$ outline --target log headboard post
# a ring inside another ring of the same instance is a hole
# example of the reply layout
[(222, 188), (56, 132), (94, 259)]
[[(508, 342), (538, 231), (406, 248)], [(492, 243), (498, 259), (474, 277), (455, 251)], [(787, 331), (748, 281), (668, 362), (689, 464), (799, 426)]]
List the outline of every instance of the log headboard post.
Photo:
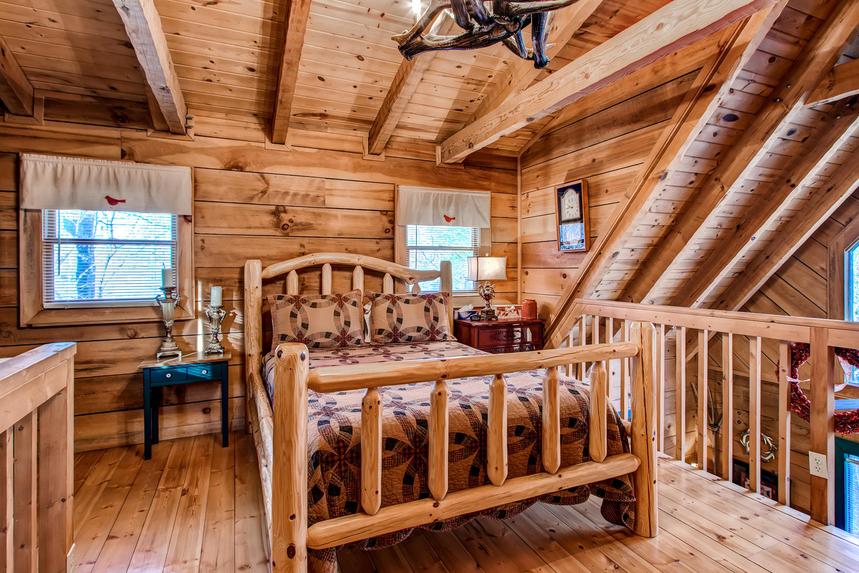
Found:
[[(452, 262), (445, 260), (440, 261), (440, 292), (452, 294), (453, 290), (452, 277)], [(451, 332), (453, 332), (453, 313), (452, 296), (450, 297), (448, 307), (448, 316)]]
[(246, 404), (248, 410), (247, 421), (251, 420), (250, 410), (254, 408), (253, 399), (254, 394), (251, 390), (251, 375), (261, 373), (261, 355), (262, 333), (261, 321), (262, 307), (262, 264), (260, 260), (247, 260), (244, 267), (244, 329), (245, 339), (244, 343), (246, 359), (245, 364), (248, 390)]

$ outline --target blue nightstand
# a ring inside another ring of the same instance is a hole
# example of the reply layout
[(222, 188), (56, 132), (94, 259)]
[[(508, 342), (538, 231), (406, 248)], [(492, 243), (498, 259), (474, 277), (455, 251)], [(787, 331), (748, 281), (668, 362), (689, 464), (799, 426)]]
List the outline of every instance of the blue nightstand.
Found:
[(205, 354), (200, 352), (177, 358), (158, 361), (145, 361), (138, 366), (143, 370), (144, 382), (144, 459), (151, 459), (151, 446), (159, 442), (158, 427), (158, 413), (161, 403), (162, 389), (168, 386), (190, 384), (201, 382), (220, 382), (221, 394), (221, 420), (222, 446), (227, 448), (229, 437), (228, 401), (228, 363), (231, 357), (230, 353), (218, 354)]

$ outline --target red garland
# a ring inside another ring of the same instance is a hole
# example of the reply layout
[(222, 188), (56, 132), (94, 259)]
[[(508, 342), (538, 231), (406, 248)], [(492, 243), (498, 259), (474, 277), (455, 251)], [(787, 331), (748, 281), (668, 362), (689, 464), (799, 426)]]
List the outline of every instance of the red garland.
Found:
[[(790, 343), (790, 369), (789, 373), (790, 389), (790, 410), (808, 422), (810, 418), (811, 402), (799, 385), (798, 375), (799, 369), (810, 358), (810, 345), (803, 343)], [(859, 409), (847, 411), (840, 411), (835, 413), (835, 431), (841, 434), (850, 434), (859, 433)], [(835, 353), (838, 358), (851, 365), (859, 367), (859, 350), (836, 348)]]

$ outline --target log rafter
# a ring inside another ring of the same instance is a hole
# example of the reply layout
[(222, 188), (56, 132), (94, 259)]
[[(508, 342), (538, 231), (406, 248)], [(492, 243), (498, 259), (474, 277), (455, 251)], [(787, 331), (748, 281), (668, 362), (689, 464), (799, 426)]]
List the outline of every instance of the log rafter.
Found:
[[(121, 18), (142, 70), (151, 95), (154, 125), (158, 127), (162, 118), (170, 132), (178, 134), (186, 134), (187, 108), (162, 27), (160, 17), (153, 0), (112, 0)], [(154, 112), (156, 107), (161, 114), (161, 119)]]
[(635, 24), (576, 59), (545, 79), (538, 82), (451, 136), (441, 144), (440, 161), (447, 163), (456, 162), (533, 122), (569, 105), (625, 76), (637, 67), (646, 65), (669, 53), (725, 28), (762, 8), (771, 6), (776, 0), (674, 0)]
[(639, 213), (651, 200), (672, 164), (694, 141), (721, 101), (727, 95), (736, 76), (753, 54), (786, 4), (786, 0), (782, 0), (725, 31), (720, 39), (721, 49), (703, 65), (689, 91), (664, 129), (641, 170), (627, 192), (628, 201), (615, 215), (610, 225), (601, 236), (597, 245), (590, 251), (582, 264), (578, 278), (565, 289), (556, 308), (556, 319), (547, 327), (547, 347), (557, 347), (571, 327), (575, 317), (569, 312), (575, 300), (587, 296), (597, 284), (623, 244), (625, 236), (633, 229)]
[(859, 59), (849, 62), (837, 65), (827, 74), (812, 92), (808, 98), (808, 105), (817, 105), (832, 102), (859, 94)]
[(680, 256), (711, 215), (770, 149), (777, 137), (794, 116), (805, 108), (808, 96), (821, 80), (822, 70), (829, 70), (840, 54), (845, 43), (851, 36), (859, 20), (859, 3), (852, 0), (841, 0), (828, 20), (823, 24), (784, 80), (780, 88), (756, 115), (755, 121), (743, 134), (706, 178), (687, 208), (679, 214), (671, 228), (649, 253), (618, 299), (626, 301), (639, 302), (647, 298), (665, 272)]
[(294, 100), (299, 71), (299, 64), (304, 43), (305, 33), (307, 28), (312, 0), (287, 0), (286, 5), (286, 14), (284, 23), (283, 38), (279, 67), (275, 101), (272, 119), (271, 142), (279, 144), (286, 143), (291, 114), (292, 105)]
[(836, 110), (837, 116), (827, 125), (818, 127), (820, 136), (802, 156), (797, 158), (784, 177), (780, 178), (777, 183), (764, 189), (759, 185), (756, 201), (748, 207), (748, 215), (733, 231), (727, 241), (714, 251), (698, 266), (698, 270), (684, 285), (670, 304), (674, 306), (700, 306), (702, 300), (720, 284), (725, 275), (754, 243), (756, 237), (772, 225), (791, 202), (839, 150), (859, 129), (859, 116), (854, 110)]
[(32, 116), (34, 111), (34, 89), (21, 68), (8, 45), (3, 38), (0, 38), (0, 100), (10, 113), (18, 115)]

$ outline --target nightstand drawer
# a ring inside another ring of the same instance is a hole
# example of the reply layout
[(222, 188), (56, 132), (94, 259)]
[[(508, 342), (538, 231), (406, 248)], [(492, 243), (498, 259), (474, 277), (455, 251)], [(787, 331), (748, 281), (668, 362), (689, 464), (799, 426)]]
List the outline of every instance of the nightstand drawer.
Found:
[(480, 330), (478, 334), (478, 343), (481, 348), (486, 347), (501, 346), (509, 344), (517, 344), (523, 340), (526, 335), (522, 328), (517, 326), (511, 327), (485, 328)]
[(187, 369), (183, 367), (177, 367), (173, 368), (153, 369), (150, 375), (151, 384), (171, 384), (186, 381), (188, 377)]
[(214, 379), (214, 367), (210, 364), (204, 364), (202, 365), (193, 365), (187, 367), (187, 374), (189, 379), (208, 380)]

